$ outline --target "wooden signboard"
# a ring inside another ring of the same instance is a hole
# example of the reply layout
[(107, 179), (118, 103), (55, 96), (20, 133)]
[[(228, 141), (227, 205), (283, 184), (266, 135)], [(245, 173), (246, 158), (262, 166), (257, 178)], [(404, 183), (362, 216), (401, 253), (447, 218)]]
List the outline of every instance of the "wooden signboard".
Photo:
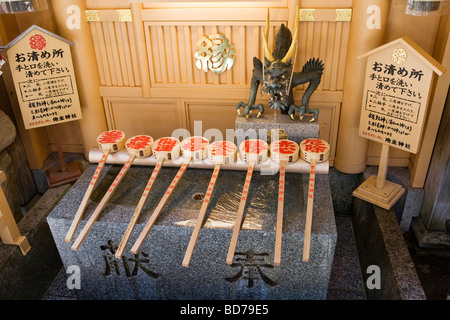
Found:
[(427, 53), (406, 36), (397, 39), (362, 55), (358, 58), (367, 57), (367, 62), (359, 131), (359, 136), (382, 143), (382, 148), (378, 176), (372, 176), (363, 183), (356, 191), (352, 195), (388, 209), (405, 193), (401, 186), (385, 180), (388, 164), (389, 146), (413, 153), (417, 153), (420, 144), (433, 76), (434, 72), (440, 75), (446, 70)]
[(24, 32), (7, 46), (7, 54), (24, 123), (25, 128), (29, 129), (82, 119), (70, 48), (70, 42), (46, 30), (34, 25)]
[(52, 168), (46, 172), (49, 185), (51, 187), (74, 181), (80, 176), (82, 172), (78, 162), (65, 164), (57, 125), (65, 122), (77, 120), (82, 118), (78, 93), (70, 49), (71, 42), (38, 26), (33, 25), (6, 46), (0, 49), (7, 49), (7, 54), (25, 129), (31, 129), (46, 126), (53, 125), (55, 140), (61, 166)]

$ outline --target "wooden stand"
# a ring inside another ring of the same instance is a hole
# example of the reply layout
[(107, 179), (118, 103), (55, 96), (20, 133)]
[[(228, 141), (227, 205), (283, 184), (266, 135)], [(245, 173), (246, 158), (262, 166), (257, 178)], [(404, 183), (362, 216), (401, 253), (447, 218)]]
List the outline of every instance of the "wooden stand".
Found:
[(53, 125), (54, 136), (59, 158), (59, 166), (54, 166), (46, 170), (46, 175), (48, 184), (50, 188), (59, 186), (68, 183), (74, 182), (80, 177), (82, 173), (82, 169), (79, 163), (76, 161), (70, 163), (66, 163), (64, 159), (60, 138), (59, 131), (57, 125)]
[[(2, 188), (0, 186), (0, 237), (3, 243), (3, 244), (7, 244), (18, 245), (21, 250), (23, 255), (26, 255), (31, 248), (28, 241), (26, 237), (21, 235), (18, 228)], [(0, 184), (6, 179), (4, 172), (0, 170)]]
[(381, 154), (379, 168), (377, 176), (371, 176), (365, 181), (353, 192), (353, 196), (379, 206), (387, 210), (391, 208), (405, 192), (405, 189), (400, 185), (386, 180), (386, 175), (388, 166), (389, 150), (389, 144), (383, 144)]

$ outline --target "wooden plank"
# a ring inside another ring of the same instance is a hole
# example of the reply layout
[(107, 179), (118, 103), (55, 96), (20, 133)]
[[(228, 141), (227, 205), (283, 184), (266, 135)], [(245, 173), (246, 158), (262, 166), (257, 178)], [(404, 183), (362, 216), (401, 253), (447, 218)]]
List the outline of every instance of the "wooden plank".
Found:
[(102, 58), (100, 50), (100, 46), (98, 38), (97, 29), (96, 25), (99, 23), (93, 22), (90, 25), (91, 32), (94, 46), (94, 53), (95, 53), (98, 66), (98, 71), (100, 79), (100, 83), (101, 85), (105, 85), (106, 84), (104, 67)]
[(343, 85), (345, 73), (345, 67), (347, 52), (348, 42), (349, 36), (350, 24), (348, 23), (342, 23), (342, 32), (340, 48), (339, 61), (338, 66), (336, 88), (338, 90), (343, 90)]
[(148, 55), (148, 60), (150, 77), (150, 81), (152, 85), (162, 82), (162, 78), (161, 73), (159, 61), (159, 49), (157, 45), (157, 38), (156, 27), (146, 26), (146, 40)]
[[(328, 22), (321, 22), (320, 46), (319, 51), (318, 58), (325, 62), (327, 45), (326, 47), (328, 36)], [(322, 80), (316, 90), (318, 91), (323, 90), (324, 83), (323, 81), (323, 77), (322, 76)]]
[(23, 255), (27, 254), (31, 248), (27, 239), (27, 238), (21, 235), (17, 225), (2, 188), (0, 186), (0, 237), (3, 243), (3, 244), (7, 244), (18, 245), (21, 250)]
[[(296, 72), (300, 71), (303, 65), (305, 64), (306, 60), (307, 35), (308, 29), (308, 24), (305, 22), (303, 22), (299, 24), (299, 42), (298, 49), (297, 49), (299, 53), (296, 64), (296, 68), (295, 70)], [(296, 87), (296, 90), (303, 90), (305, 87), (305, 85), (300, 85)]]
[(331, 75), (333, 59), (333, 52), (335, 36), (335, 29), (336, 23), (334, 22), (328, 22), (327, 39), (326, 50), (324, 62), (325, 67), (322, 81), (323, 83), (323, 90), (330, 90)]
[(186, 49), (184, 45), (185, 41), (184, 31), (184, 27), (182, 26), (177, 26), (176, 31), (177, 42), (178, 50), (178, 55), (180, 80), (180, 84), (184, 84), (187, 83), (187, 67), (186, 69), (187, 62)]
[(105, 82), (107, 86), (112, 86), (113, 84), (111, 75), (109, 65), (107, 54), (106, 45), (104, 36), (103, 27), (102, 23), (98, 22), (100, 23), (95, 23), (92, 25), (96, 27), (96, 33), (98, 38), (98, 42), (100, 51), (101, 59), (101, 64), (103, 68), (103, 71), (105, 75)]
[[(203, 85), (207, 84), (206, 83), (206, 74), (202, 71), (197, 69), (198, 73), (199, 71), (200, 79), (200, 83)], [(197, 29), (197, 39), (199, 39), (205, 34), (204, 27), (205, 26), (198, 26)]]
[(149, 57), (147, 45), (150, 44), (145, 42), (146, 38), (146, 34), (144, 29), (144, 25), (141, 16), (142, 4), (138, 3), (131, 3), (132, 23), (134, 33), (137, 52), (138, 63), (139, 69), (139, 75), (141, 87), (142, 96), (145, 98), (150, 98), (150, 86), (151, 88), (150, 72), (148, 64), (149, 64)]
[(240, 77), (239, 82), (240, 80), (240, 84), (245, 85), (246, 83), (246, 58), (245, 60), (246, 54), (246, 34), (245, 36), (246, 27), (244, 26), (240, 26), (239, 29), (239, 41), (240, 57), (239, 61), (240, 71), (239, 73)]
[(419, 151), (412, 160), (410, 167), (411, 177), (411, 186), (417, 188), (423, 188), (426, 178), (439, 126), (446, 101), (449, 88), (450, 78), (450, 33), (447, 33), (445, 49), (442, 55), (442, 64), (448, 71), (435, 80), (434, 95), (428, 111), (429, 116), (426, 122), (426, 126), (424, 130), (422, 141)]
[[(212, 72), (208, 72), (208, 74), (212, 76), (212, 83), (216, 85), (219, 84), (220, 76), (221, 75), (216, 75)], [(218, 27), (216, 26), (211, 26), (211, 29), (210, 34), (217, 34), (218, 32)]]
[[(138, 58), (136, 52), (137, 49), (135, 40), (135, 36), (132, 23), (131, 22), (127, 22), (126, 24), (128, 33), (129, 46), (129, 50), (131, 58), (132, 64), (132, 68), (134, 75), (134, 83), (137, 87), (141, 85), (140, 76), (139, 63)], [(149, 65), (151, 65), (151, 59), (152, 59), (151, 55), (149, 55)]]
[[(226, 85), (227, 83), (229, 85), (233, 83), (233, 74), (234, 70), (232, 67), (231, 69), (227, 71), (226, 81)], [(231, 26), (226, 26), (225, 29), (225, 35), (227, 39), (229, 39), (230, 42), (233, 43), (231, 28)]]
[(336, 28), (334, 44), (333, 51), (333, 57), (332, 70), (330, 82), (330, 90), (334, 91), (335, 89), (336, 91), (337, 78), (338, 68), (340, 48), (341, 43), (342, 29), (342, 22), (336, 22)]
[(185, 58), (185, 66), (187, 74), (187, 82), (188, 84), (192, 84), (194, 83), (193, 72), (192, 45), (191, 33), (191, 29), (190, 26), (184, 26), (183, 28), (184, 34)]
[(110, 71), (111, 81), (112, 85), (116, 86), (118, 85), (117, 74), (115, 68), (114, 60), (111, 43), (111, 38), (109, 30), (107, 23), (101, 23), (103, 31), (103, 39), (106, 51), (106, 57), (108, 61), (108, 68)]
[(161, 73), (161, 82), (164, 83), (168, 83), (167, 65), (166, 54), (166, 48), (164, 44), (164, 30), (162, 25), (156, 27), (157, 39), (157, 46), (159, 54), (159, 60), (157, 65), (161, 66), (160, 67)]
[[(123, 82), (122, 85), (126, 85), (125, 86), (129, 85), (129, 73), (128, 68), (129, 64), (126, 60), (124, 48), (124, 43), (122, 37), (123, 37), (121, 25), (124, 23), (120, 22), (113, 22), (113, 26), (116, 34), (115, 41), (116, 39), (116, 46), (118, 54), (117, 59), (121, 68), (121, 78)], [(128, 39), (125, 39), (126, 43), (128, 43)]]
[[(110, 64), (115, 73), (117, 84), (119, 86), (123, 86), (123, 82), (121, 66), (116, 37), (116, 32), (114, 26), (114, 22), (106, 22), (109, 35), (109, 40), (110, 52), (112, 53), (110, 57)], [(108, 43), (108, 38), (107, 40), (107, 45)]]
[(123, 46), (123, 51), (124, 59), (127, 73), (127, 82), (128, 86), (135, 86), (134, 74), (133, 69), (133, 64), (131, 58), (130, 47), (130, 43), (127, 26), (128, 22), (122, 22), (116, 27), (120, 28), (121, 32), (121, 46)]

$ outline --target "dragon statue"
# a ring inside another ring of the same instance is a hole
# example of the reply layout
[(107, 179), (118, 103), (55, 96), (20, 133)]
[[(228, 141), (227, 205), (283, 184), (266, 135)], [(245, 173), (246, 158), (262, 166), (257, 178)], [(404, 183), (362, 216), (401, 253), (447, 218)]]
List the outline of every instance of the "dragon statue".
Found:
[[(269, 13), (268, 11), (265, 33), (263, 30), (264, 54), (264, 65), (258, 58), (254, 57), (249, 99), (247, 105), (241, 100), (236, 106), (237, 114), (241, 115), (240, 108), (244, 108), (244, 113), (247, 118), (253, 110), (259, 109), (258, 119), (264, 111), (263, 105), (259, 104), (255, 106), (255, 102), (258, 88), (261, 84), (261, 94), (268, 93), (270, 96), (268, 103), (269, 107), (273, 109), (278, 110), (283, 114), (289, 114), (294, 121), (294, 115), (297, 110), (301, 120), (305, 114), (313, 114), (311, 122), (317, 120), (319, 111), (316, 109), (309, 109), (309, 101), (312, 94), (320, 83), (324, 68), (324, 64), (321, 60), (314, 58), (309, 59), (305, 64), (300, 72), (294, 72), (293, 69), (292, 57), (296, 49), (297, 39), (299, 24), (298, 14), (299, 10), (297, 9), (295, 29), (293, 38), (289, 29), (282, 24), (275, 37), (274, 50), (271, 54), (268, 45), (269, 19)], [(296, 86), (310, 82), (302, 98), (301, 106), (297, 107), (294, 103), (293, 94), (293, 90)]]

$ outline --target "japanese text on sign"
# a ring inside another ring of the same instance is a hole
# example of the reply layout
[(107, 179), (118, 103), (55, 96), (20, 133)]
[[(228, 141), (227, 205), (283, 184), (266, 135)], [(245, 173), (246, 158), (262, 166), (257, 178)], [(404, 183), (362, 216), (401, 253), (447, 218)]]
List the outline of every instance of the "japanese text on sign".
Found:
[(66, 41), (60, 39), (56, 36), (40, 28), (30, 28), (22, 38), (8, 49), (8, 55), (10, 59), (11, 69), (17, 93), (25, 127), (27, 129), (81, 119), (81, 112), (69, 45)]
[[(392, 46), (369, 55), (367, 61), (359, 134), (364, 137), (382, 143), (413, 153), (417, 152), (425, 111), (427, 104), (432, 75), (430, 68), (415, 51)], [(400, 60), (398, 55), (399, 51), (403, 53)]]

